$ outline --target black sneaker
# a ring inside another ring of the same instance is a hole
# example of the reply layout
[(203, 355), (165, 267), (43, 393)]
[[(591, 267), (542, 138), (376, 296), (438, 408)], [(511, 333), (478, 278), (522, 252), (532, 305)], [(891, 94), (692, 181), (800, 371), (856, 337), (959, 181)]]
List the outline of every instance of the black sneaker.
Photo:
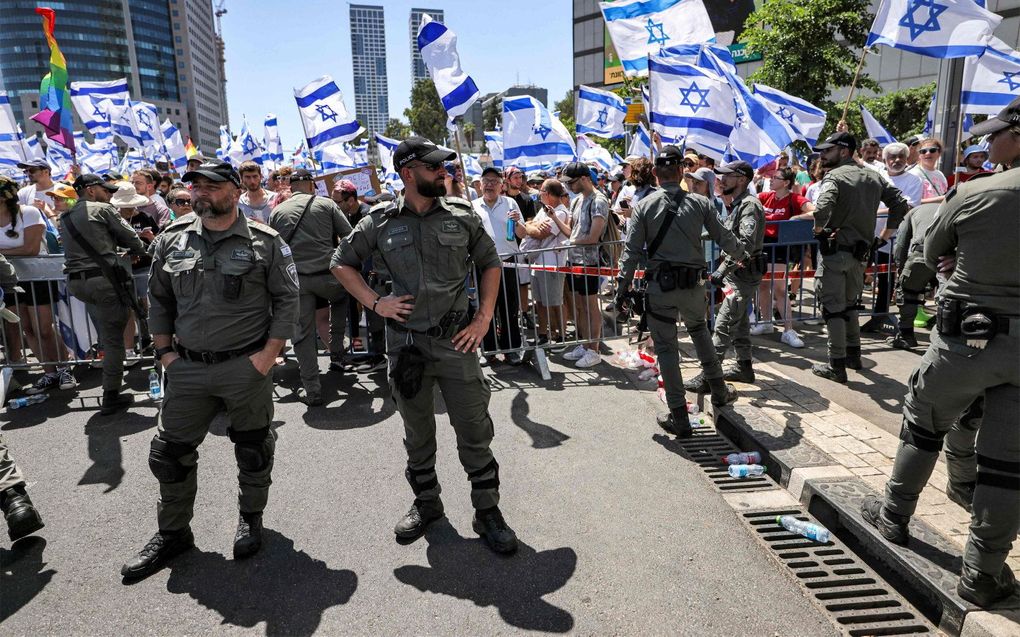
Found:
[(845, 383), (849, 381), (846, 372), (846, 358), (841, 359), (830, 359), (830, 362), (826, 364), (814, 364), (811, 369), (812, 373), (817, 376), (840, 383)]
[(424, 534), (425, 530), (429, 524), (444, 517), (444, 508), (440, 499), (422, 501), (416, 498), (411, 508), (395, 526), (394, 531), (397, 538), (403, 540), (414, 540)]
[(662, 429), (680, 438), (687, 438), (693, 436), (693, 431), (686, 408), (674, 409), (670, 413), (657, 415), (657, 423)]
[(24, 388), (23, 392), (28, 395), (36, 395), (47, 391), (56, 390), (60, 385), (60, 377), (55, 371), (51, 373), (45, 373), (40, 377), (30, 386)]
[(297, 390), (297, 396), (299, 401), (309, 406), (321, 406), (324, 402), (320, 392), (310, 392), (302, 387)]
[(706, 394), (710, 392), (709, 384), (703, 373), (700, 373), (695, 376), (684, 383), (684, 387), (686, 391), (699, 394)]
[(512, 554), (518, 549), (518, 541), (514, 532), (506, 523), (497, 506), (482, 510), (476, 510), (472, 523), (473, 530), (481, 536), (492, 550), (501, 554)]
[(262, 513), (240, 513), (233, 546), (233, 555), (235, 560), (249, 557), (255, 554), (260, 550), (262, 542), (263, 518)]
[(735, 364), (724, 372), (723, 380), (729, 382), (754, 383), (755, 377), (751, 361), (736, 361)]
[(369, 358), (361, 362), (354, 369), (355, 372), (360, 374), (365, 373), (371, 373), (386, 368), (387, 362), (385, 356), (377, 355)]
[(44, 523), (25, 490), (23, 485), (17, 485), (0, 492), (0, 508), (3, 512), (11, 541), (16, 541), (37, 531), (44, 527)]
[(122, 577), (129, 580), (144, 578), (160, 570), (169, 560), (194, 546), (194, 537), (190, 527), (174, 532), (157, 532), (136, 556), (123, 565), (121, 572)]
[(134, 402), (134, 396), (130, 394), (123, 394), (116, 390), (104, 390), (100, 411), (100, 415), (112, 415), (123, 409), (125, 409)]
[(70, 367), (57, 368), (59, 388), (62, 390), (70, 390), (77, 387), (77, 382), (72, 372)]
[(962, 599), (983, 608), (1004, 600), (1018, 593), (1017, 581), (1009, 565), (1003, 564), (999, 575), (995, 577), (969, 568), (964, 566), (957, 587), (957, 593)]
[(861, 506), (862, 518), (869, 524), (877, 529), (882, 536), (890, 542), (897, 545), (906, 546), (909, 540), (908, 517), (889, 513), (885, 510), (882, 499), (875, 496), (867, 496)]
[(894, 349), (909, 350), (919, 345), (913, 333), (898, 332), (895, 336), (887, 339), (887, 343)]

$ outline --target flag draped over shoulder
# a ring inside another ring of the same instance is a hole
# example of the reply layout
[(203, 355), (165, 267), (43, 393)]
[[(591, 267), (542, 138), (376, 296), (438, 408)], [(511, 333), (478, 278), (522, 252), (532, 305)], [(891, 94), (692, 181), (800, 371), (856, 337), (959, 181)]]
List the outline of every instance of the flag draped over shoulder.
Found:
[(697, 44), (714, 41), (714, 30), (703, 0), (622, 0), (614, 2), (599, 2), (606, 27), (622, 64), (625, 75), (629, 77), (644, 76), (648, 73), (647, 56), (678, 45)]
[(30, 118), (42, 125), (45, 130), (46, 136), (74, 153), (75, 148), (73, 134), (72, 106), (68, 89), (68, 73), (65, 59), (54, 36), (55, 22), (55, 10), (45, 7), (35, 8), (36, 13), (42, 16), (43, 29), (50, 48), (50, 72), (44, 76), (40, 85), (40, 112)]
[(457, 36), (443, 24), (432, 19), (429, 15), (424, 14), (417, 35), (417, 43), (422, 59), (432, 78), (441, 101), (451, 120), (466, 113), (481, 94), (473, 79), (462, 70), (457, 47)]
[(943, 58), (954, 58), (981, 55), (992, 37), (992, 33), (1001, 21), (1001, 17), (977, 4), (974, 0), (882, 0), (867, 38), (866, 48), (880, 44), (930, 57)]

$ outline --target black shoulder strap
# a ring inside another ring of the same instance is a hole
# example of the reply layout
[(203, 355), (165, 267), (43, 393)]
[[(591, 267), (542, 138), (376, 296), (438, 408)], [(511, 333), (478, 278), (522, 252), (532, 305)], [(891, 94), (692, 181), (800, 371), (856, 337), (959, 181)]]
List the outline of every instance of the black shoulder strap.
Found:
[(316, 195), (312, 194), (299, 216), (297, 221), (289, 233), (285, 238), (285, 243), (289, 244), (304, 217), (314, 202)]
[(647, 257), (649, 261), (653, 258), (655, 254), (661, 245), (678, 212), (676, 202), (668, 192), (664, 191), (664, 193), (674, 205), (667, 216), (666, 220), (662, 223), (656, 235), (648, 246), (647, 251)]
[(61, 222), (75, 240), (85, 251), (101, 270), (104, 276), (114, 289), (118, 297), (124, 305), (134, 310), (140, 319), (147, 319), (147, 313), (140, 305), (134, 294), (126, 291), (125, 284), (130, 281), (130, 274), (123, 272), (119, 277), (117, 271), (121, 268), (101, 256), (98, 252), (84, 237), (72, 222), (70, 212), (61, 218)]

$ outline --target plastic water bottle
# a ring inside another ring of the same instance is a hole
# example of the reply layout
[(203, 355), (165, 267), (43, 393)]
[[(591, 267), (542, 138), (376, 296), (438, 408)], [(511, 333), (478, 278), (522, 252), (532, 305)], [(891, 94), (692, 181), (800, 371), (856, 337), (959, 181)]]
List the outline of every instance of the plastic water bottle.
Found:
[(506, 227), (506, 237), (507, 241), (515, 241), (515, 227), (516, 223), (514, 219), (508, 217)]
[(736, 478), (743, 478), (763, 475), (765, 472), (765, 467), (758, 464), (733, 464), (728, 467), (728, 472), (731, 477)]
[(8, 409), (17, 409), (44, 402), (48, 398), (48, 394), (43, 393), (30, 396), (15, 398), (8, 401)]
[(699, 413), (700, 409), (697, 404), (687, 401), (686, 406), (689, 415), (695, 415)]
[(820, 543), (826, 543), (830, 541), (830, 531), (822, 526), (808, 522), (799, 520), (790, 515), (776, 516), (776, 523), (792, 533), (795, 533)]
[(151, 370), (149, 376), (149, 397), (154, 401), (158, 401), (162, 399), (162, 390), (159, 375), (155, 370)]
[(759, 452), (755, 451), (750, 452), (746, 452), (732, 453), (722, 458), (722, 462), (729, 465), (746, 464), (760, 464), (761, 460), (761, 456)]

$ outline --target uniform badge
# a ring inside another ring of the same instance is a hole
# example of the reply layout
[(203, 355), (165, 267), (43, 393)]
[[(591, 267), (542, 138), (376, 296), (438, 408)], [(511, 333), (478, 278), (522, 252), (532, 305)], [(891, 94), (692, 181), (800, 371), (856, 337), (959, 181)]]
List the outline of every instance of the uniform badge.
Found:
[(195, 255), (194, 251), (188, 250), (177, 250), (170, 253), (169, 258), (176, 259), (184, 259), (194, 257)]
[(299, 286), (299, 282), (297, 270), (295, 264), (291, 263), (286, 266), (286, 271), (295, 286)]
[(444, 220), (442, 224), (442, 232), (460, 232), (460, 224), (455, 220)]
[(403, 233), (408, 231), (408, 226), (404, 225), (403, 226), (399, 226), (388, 229), (387, 235), (390, 236), (397, 234)]
[(287, 244), (283, 244), (280, 249), (281, 254), (285, 257), (290, 257), (292, 254), (291, 248)]
[(233, 249), (230, 259), (231, 260), (249, 262), (254, 262), (254, 254), (250, 250), (243, 248)]

